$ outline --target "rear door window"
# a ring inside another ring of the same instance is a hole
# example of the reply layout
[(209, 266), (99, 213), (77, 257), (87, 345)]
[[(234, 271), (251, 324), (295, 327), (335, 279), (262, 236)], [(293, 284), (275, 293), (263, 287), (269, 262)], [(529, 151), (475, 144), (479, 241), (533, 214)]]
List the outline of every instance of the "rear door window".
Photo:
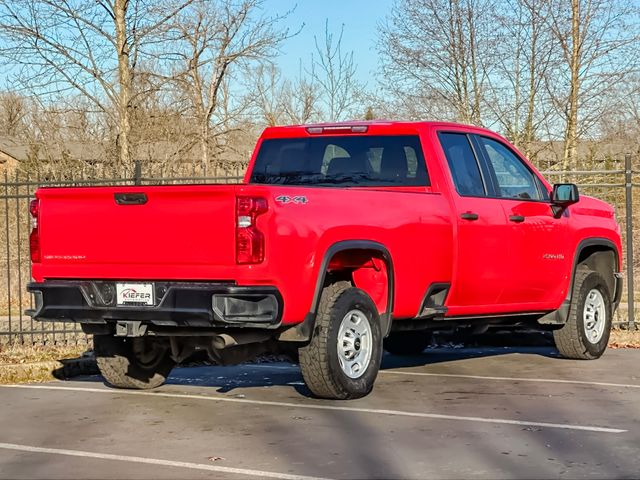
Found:
[(486, 189), (483, 180), (478, 162), (467, 135), (460, 133), (449, 133), (441, 132), (439, 135), (440, 142), (446, 157), (457, 192), (461, 195), (466, 196), (486, 196)]
[(251, 183), (272, 184), (334, 186), (426, 186), (430, 184), (428, 175), (418, 136), (409, 135), (395, 136), (372, 136), (323, 136), (303, 138), (275, 139), (267, 139), (262, 142), (251, 176)]

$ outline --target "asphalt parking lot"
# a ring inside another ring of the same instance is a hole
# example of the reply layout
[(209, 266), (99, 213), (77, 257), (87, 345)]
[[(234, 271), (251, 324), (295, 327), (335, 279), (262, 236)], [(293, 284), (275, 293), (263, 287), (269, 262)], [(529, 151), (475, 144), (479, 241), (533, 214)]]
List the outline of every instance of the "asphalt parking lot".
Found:
[(126, 391), (107, 388), (99, 376), (78, 378), (73, 381), (0, 387), (0, 478), (289, 478), (638, 478), (640, 471), (640, 351), (610, 350), (599, 361), (585, 362), (558, 359), (551, 348), (488, 348), (480, 349), (433, 350), (411, 358), (386, 356), (374, 393), (364, 399), (347, 402), (323, 401), (308, 397), (297, 366), (285, 363), (254, 364), (235, 367), (199, 367), (175, 369), (168, 384), (154, 391)]

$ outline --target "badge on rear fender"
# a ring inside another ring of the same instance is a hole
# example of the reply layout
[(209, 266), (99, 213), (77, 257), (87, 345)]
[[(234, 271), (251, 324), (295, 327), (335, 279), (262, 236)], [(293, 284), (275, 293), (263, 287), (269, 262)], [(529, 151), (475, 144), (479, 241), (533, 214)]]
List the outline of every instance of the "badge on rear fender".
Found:
[(298, 204), (304, 204), (308, 203), (308, 200), (306, 196), (294, 196), (292, 197), (284, 195), (281, 195), (277, 197), (276, 196), (275, 201), (280, 203), (283, 204), (293, 203)]

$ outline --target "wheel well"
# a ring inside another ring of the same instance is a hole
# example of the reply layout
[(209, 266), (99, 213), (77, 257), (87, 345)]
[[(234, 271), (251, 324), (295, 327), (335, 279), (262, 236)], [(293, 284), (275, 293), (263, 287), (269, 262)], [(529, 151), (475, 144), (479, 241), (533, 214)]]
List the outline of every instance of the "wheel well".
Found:
[(335, 253), (328, 262), (325, 277), (325, 286), (336, 281), (343, 280), (350, 281), (354, 286), (363, 290), (369, 295), (375, 304), (380, 314), (387, 312), (389, 305), (390, 287), (388, 267), (383, 252), (373, 249), (346, 249)]
[(387, 249), (381, 243), (364, 240), (348, 240), (337, 243), (330, 247), (325, 256), (318, 276), (315, 295), (309, 312), (301, 323), (280, 333), (278, 337), (280, 341), (306, 342), (310, 339), (315, 323), (315, 317), (321, 294), (325, 287), (337, 281), (347, 281), (366, 292), (372, 299), (380, 314), (381, 330), (385, 338), (390, 332), (394, 295), (394, 278), (393, 261)]
[(618, 253), (613, 244), (607, 240), (603, 239), (588, 239), (581, 244), (578, 248), (577, 256), (573, 265), (572, 275), (570, 279), (570, 285), (565, 299), (558, 309), (548, 313), (538, 319), (539, 323), (545, 325), (564, 325), (568, 317), (573, 293), (575, 273), (580, 265), (585, 265), (590, 269), (599, 273), (604, 278), (610, 293), (612, 300), (619, 299), (620, 292), (616, 290), (616, 279), (614, 275), (617, 271), (619, 258)]
[(605, 245), (590, 245), (580, 251), (576, 264), (579, 265), (585, 265), (590, 269), (599, 273), (605, 280), (611, 296), (615, 295), (615, 279), (614, 275), (618, 263), (617, 254), (612, 248)]

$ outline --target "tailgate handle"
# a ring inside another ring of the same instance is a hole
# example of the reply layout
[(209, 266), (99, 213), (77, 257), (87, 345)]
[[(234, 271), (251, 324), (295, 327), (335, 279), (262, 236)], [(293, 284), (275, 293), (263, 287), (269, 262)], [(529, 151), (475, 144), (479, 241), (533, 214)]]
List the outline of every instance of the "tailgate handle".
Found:
[(145, 193), (115, 193), (114, 196), (115, 200), (118, 205), (143, 205), (147, 203), (147, 197)]

